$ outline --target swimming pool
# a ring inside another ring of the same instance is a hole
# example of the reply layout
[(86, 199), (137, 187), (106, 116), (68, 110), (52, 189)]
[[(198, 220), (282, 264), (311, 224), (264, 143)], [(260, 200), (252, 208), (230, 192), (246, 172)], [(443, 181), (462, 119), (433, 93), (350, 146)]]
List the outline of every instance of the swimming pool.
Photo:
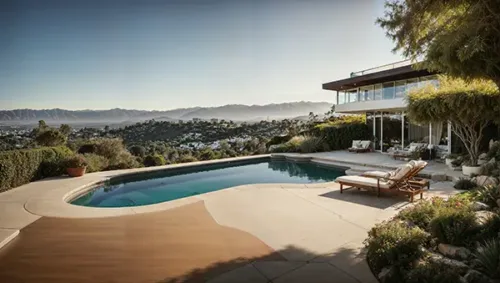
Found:
[(268, 159), (260, 159), (234, 163), (215, 164), (143, 173), (131, 176), (116, 177), (69, 202), (76, 205), (95, 207), (120, 207), (148, 205), (205, 193), (245, 184), (268, 183), (316, 183), (333, 181), (339, 176), (346, 175), (343, 170), (330, 167), (325, 167), (311, 163), (298, 163), (287, 161), (279, 161)]

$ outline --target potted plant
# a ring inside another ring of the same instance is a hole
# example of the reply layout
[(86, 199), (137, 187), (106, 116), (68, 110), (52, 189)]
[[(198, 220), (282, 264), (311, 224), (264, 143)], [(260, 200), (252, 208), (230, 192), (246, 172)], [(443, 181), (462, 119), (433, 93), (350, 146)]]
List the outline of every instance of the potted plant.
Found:
[(445, 160), (445, 164), (449, 166), (449, 167), (453, 167), (452, 164), (452, 162), (458, 158), (460, 156), (457, 154), (448, 154), (447, 156), (446, 154)]
[(74, 155), (66, 160), (66, 166), (67, 172), (70, 177), (79, 177), (84, 175), (86, 170), (87, 164), (88, 166), (86, 159), (81, 155)]
[(481, 166), (478, 166), (477, 162), (478, 161), (474, 162), (470, 160), (472, 159), (468, 158), (462, 163), (462, 174), (466, 175), (467, 176), (476, 175), (480, 175), (481, 171)]

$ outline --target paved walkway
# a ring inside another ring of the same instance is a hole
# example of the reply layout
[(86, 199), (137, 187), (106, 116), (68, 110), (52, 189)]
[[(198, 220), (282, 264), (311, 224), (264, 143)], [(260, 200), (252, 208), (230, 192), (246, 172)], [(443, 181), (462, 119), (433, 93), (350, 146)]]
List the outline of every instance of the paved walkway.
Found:
[[(4, 211), (0, 215), (0, 233), (12, 235), (21, 229), (20, 235), (0, 251), (0, 282), (43, 282), (29, 280), (42, 277), (53, 283), (55, 279), (84, 276), (79, 270), (87, 270), (87, 278), (70, 282), (88, 282), (88, 278), (95, 279), (92, 274), (104, 274), (100, 279), (105, 282), (205, 282), (264, 282), (376, 282), (365, 261), (362, 247), (368, 231), (374, 224), (390, 218), (403, 208), (409, 205), (404, 198), (385, 196), (378, 198), (369, 192), (350, 190), (341, 195), (335, 182), (306, 185), (282, 184), (260, 184), (240, 186), (150, 206), (118, 209), (79, 207), (65, 203), (65, 199), (90, 184), (104, 180), (114, 175), (152, 169), (131, 169), (133, 170), (93, 173), (80, 178), (60, 178), (35, 182), (0, 194), (0, 202)], [(450, 182), (434, 182), (426, 196), (454, 194)], [(196, 229), (200, 224), (191, 220), (202, 218), (192, 208), (201, 206), (207, 210), (202, 222), (213, 224), (209, 230)], [(177, 245), (189, 238), (182, 232), (201, 239), (196, 250), (190, 248), (191, 244)], [(212, 246), (214, 237), (227, 243), (228, 247), (219, 246), (213, 251), (204, 248)], [(110, 248), (113, 252), (128, 251), (127, 256), (105, 257)], [(86, 259), (83, 268), (77, 270), (75, 263), (78, 258)], [(101, 240), (98, 230), (107, 235), (118, 240)], [(64, 276), (57, 277), (57, 270), (69, 270)], [(229, 242), (245, 242), (249, 245), (230, 245)], [(109, 274), (117, 272), (123, 273), (116, 279)], [(32, 268), (31, 272), (13, 272)], [(212, 231), (215, 236), (202, 238)], [(74, 244), (86, 242), (79, 249)], [(37, 269), (37, 261), (44, 269)], [(170, 230), (182, 231), (175, 235)], [(126, 259), (137, 255), (137, 260)], [(185, 219), (177, 222), (171, 222), (175, 219)], [(148, 260), (149, 253), (153, 256)]]

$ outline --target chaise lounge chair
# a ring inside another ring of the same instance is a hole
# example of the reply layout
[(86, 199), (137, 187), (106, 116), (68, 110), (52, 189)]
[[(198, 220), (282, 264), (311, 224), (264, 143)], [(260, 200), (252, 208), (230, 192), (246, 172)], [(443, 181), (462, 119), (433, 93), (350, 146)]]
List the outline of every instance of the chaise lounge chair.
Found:
[(367, 140), (362, 140), (364, 141), (358, 140), (353, 140), (352, 142), (352, 146), (349, 148), (348, 149), (349, 152), (354, 152), (358, 153), (362, 152), (366, 152), (370, 151), (370, 149), (371, 141)]
[(377, 191), (377, 196), (380, 196), (381, 192), (394, 192), (404, 194), (410, 196), (410, 202), (414, 201), (414, 195), (420, 194), (421, 199), (423, 196), (423, 190), (421, 187), (411, 186), (409, 179), (413, 177), (414, 172), (420, 168), (420, 166), (415, 166), (409, 163), (399, 168), (395, 171), (393, 176), (388, 176), (387, 171), (383, 177), (352, 176), (344, 176), (336, 178), (336, 182), (340, 184), (340, 190), (341, 194), (345, 190), (344, 186), (361, 189), (373, 190)]
[[(417, 161), (413, 160), (407, 163), (413, 166), (413, 170), (408, 176), (408, 184), (412, 187), (427, 187), (427, 189), (430, 189), (430, 185), (429, 181), (423, 178), (416, 177), (425, 167), (426, 167), (428, 163), (426, 161), (420, 160)], [(401, 167), (400, 167), (395, 170), (389, 171), (369, 171), (365, 172), (360, 176), (375, 178), (383, 178), (394, 177), (395, 175)]]

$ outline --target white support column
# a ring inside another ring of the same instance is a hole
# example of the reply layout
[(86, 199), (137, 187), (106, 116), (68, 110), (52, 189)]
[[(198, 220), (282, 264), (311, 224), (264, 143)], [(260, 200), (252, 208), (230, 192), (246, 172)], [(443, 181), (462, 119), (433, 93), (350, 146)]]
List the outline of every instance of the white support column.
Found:
[(401, 117), (401, 131), (402, 129), (401, 144), (402, 148), (406, 147), (405, 146), (405, 114), (406, 113), (402, 112)]
[(380, 132), (381, 130), (380, 135), (380, 151), (383, 152), (383, 112), (380, 112)]
[(429, 144), (432, 144), (432, 123), (429, 123)]
[(451, 124), (449, 121), (447, 124), (447, 140), (448, 138), (447, 148), (448, 154), (451, 154), (452, 146), (452, 131)]

